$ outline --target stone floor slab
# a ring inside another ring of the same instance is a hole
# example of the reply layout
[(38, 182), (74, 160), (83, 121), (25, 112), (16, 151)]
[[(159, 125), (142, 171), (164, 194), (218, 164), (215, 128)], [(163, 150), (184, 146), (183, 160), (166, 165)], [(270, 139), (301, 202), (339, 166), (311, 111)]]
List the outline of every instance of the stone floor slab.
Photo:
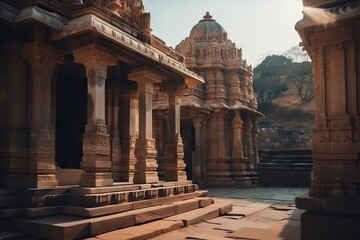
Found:
[[(271, 226), (267, 223), (262, 222), (260, 221), (243, 219), (238, 221), (237, 220), (236, 226), (237, 224), (237, 228), (235, 228), (235, 224), (230, 224), (228, 229), (232, 231), (234, 231), (238, 230), (242, 228), (250, 227), (260, 229), (266, 229), (270, 227)], [(215, 228), (220, 229), (227, 229), (228, 226), (225, 224), (223, 228), (217, 227)]]
[(163, 220), (174, 221), (182, 221), (185, 225), (186, 226), (191, 225), (214, 218), (219, 216), (219, 209), (215, 208), (207, 209), (209, 208), (201, 208), (188, 212), (184, 213), (174, 216), (166, 218)]
[(225, 240), (226, 238), (214, 236), (203, 234), (194, 234), (194, 235), (186, 237), (185, 239), (200, 240)]

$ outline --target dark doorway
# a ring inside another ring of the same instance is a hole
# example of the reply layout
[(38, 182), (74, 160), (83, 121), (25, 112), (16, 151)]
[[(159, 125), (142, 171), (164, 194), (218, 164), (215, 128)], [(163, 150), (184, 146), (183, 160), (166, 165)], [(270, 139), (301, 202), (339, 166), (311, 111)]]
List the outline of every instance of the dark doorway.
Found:
[(194, 128), (191, 120), (182, 120), (181, 123), (181, 134), (184, 146), (184, 160), (186, 164), (186, 172), (188, 179), (192, 179), (192, 157), (193, 153), (195, 150), (195, 130)]
[(56, 89), (56, 152), (55, 157), (57, 165), (62, 168), (80, 168), (80, 163), (82, 159), (82, 145), (83, 139), (82, 135), (84, 132), (86, 122), (87, 108), (87, 81), (84, 68), (81, 66), (69, 66), (63, 65), (59, 68)]

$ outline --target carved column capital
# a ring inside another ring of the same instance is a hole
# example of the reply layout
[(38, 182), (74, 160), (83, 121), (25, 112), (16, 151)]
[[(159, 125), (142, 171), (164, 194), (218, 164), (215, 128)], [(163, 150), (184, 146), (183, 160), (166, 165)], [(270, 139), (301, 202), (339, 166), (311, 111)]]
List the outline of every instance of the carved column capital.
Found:
[(128, 79), (131, 80), (135, 81), (139, 84), (143, 84), (141, 83), (146, 82), (159, 83), (164, 78), (153, 69), (145, 66), (144, 67), (140, 67), (138, 68), (132, 69), (132, 71), (128, 73)]
[(192, 119), (194, 126), (194, 128), (199, 128), (200, 130), (201, 126), (201, 125), (203, 121), (201, 117), (196, 117)]
[[(34, 42), (27, 43), (24, 47), (22, 55), (25, 60), (29, 61), (30, 64), (42, 62), (40, 63), (50, 65), (54, 66), (57, 64), (62, 64), (64, 61), (64, 56), (57, 49), (52, 46), (40, 41), (32, 41)], [(44, 69), (42, 69), (43, 70), (42, 74), (51, 74), (52, 77), (52, 73), (47, 71)], [(40, 69), (42, 68), (38, 69), (38, 70), (42, 70)]]
[(74, 51), (73, 52), (74, 58), (74, 62), (77, 63), (83, 64), (87, 69), (90, 68), (97, 70), (98, 70), (97, 73), (102, 75), (101, 76), (105, 78), (106, 78), (106, 70), (108, 66), (113, 66), (117, 65), (117, 57), (107, 48), (101, 46), (97, 44), (92, 44), (81, 47), (81, 48)]

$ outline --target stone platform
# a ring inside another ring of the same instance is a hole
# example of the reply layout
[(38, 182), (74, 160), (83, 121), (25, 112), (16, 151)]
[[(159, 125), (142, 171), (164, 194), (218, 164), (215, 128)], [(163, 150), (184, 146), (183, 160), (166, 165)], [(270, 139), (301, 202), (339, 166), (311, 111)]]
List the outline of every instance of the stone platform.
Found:
[[(42, 206), (18, 208), (6, 208), (0, 209), (1, 230), (0, 239), (53, 239), (58, 240), (88, 238), (114, 231), (144, 224), (155, 221), (166, 221), (159, 233), (168, 231), (172, 229), (189, 225), (213, 218), (231, 211), (232, 205), (228, 203), (224, 204), (214, 204), (214, 200), (206, 197), (208, 191), (199, 191), (197, 185), (188, 182), (162, 182), (154, 184), (119, 184), (105, 188), (89, 188), (71, 187), (57, 196), (61, 196), (62, 203), (52, 206)], [(38, 196), (42, 199), (46, 199), (50, 190), (33, 192), (33, 196)], [(130, 230), (122, 230), (121, 235), (125, 232)], [(46, 192), (45, 196), (40, 194)], [(117, 239), (127, 239), (121, 237)]]

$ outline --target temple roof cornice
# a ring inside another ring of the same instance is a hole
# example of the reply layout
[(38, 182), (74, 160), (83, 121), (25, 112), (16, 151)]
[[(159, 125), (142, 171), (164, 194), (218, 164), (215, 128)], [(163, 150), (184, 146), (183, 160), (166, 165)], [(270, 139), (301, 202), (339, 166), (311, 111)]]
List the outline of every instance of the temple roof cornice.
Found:
[(186, 68), (185, 64), (169, 56), (153, 46), (143, 42), (125, 31), (94, 14), (86, 14), (72, 19), (68, 19), (58, 14), (50, 12), (41, 8), (38, 6), (31, 6), (27, 7), (21, 11), (10, 5), (0, 1), (0, 18), (13, 25), (21, 24), (32, 21), (38, 22), (53, 30), (52, 39), (54, 41), (58, 41), (75, 37), (82, 33), (91, 32), (96, 34), (101, 37), (106, 39), (113, 43), (126, 49), (132, 53), (143, 58), (148, 61), (152, 61), (156, 62), (161, 66), (174, 72), (183, 77), (187, 85), (195, 85), (204, 83), (204, 79)]

